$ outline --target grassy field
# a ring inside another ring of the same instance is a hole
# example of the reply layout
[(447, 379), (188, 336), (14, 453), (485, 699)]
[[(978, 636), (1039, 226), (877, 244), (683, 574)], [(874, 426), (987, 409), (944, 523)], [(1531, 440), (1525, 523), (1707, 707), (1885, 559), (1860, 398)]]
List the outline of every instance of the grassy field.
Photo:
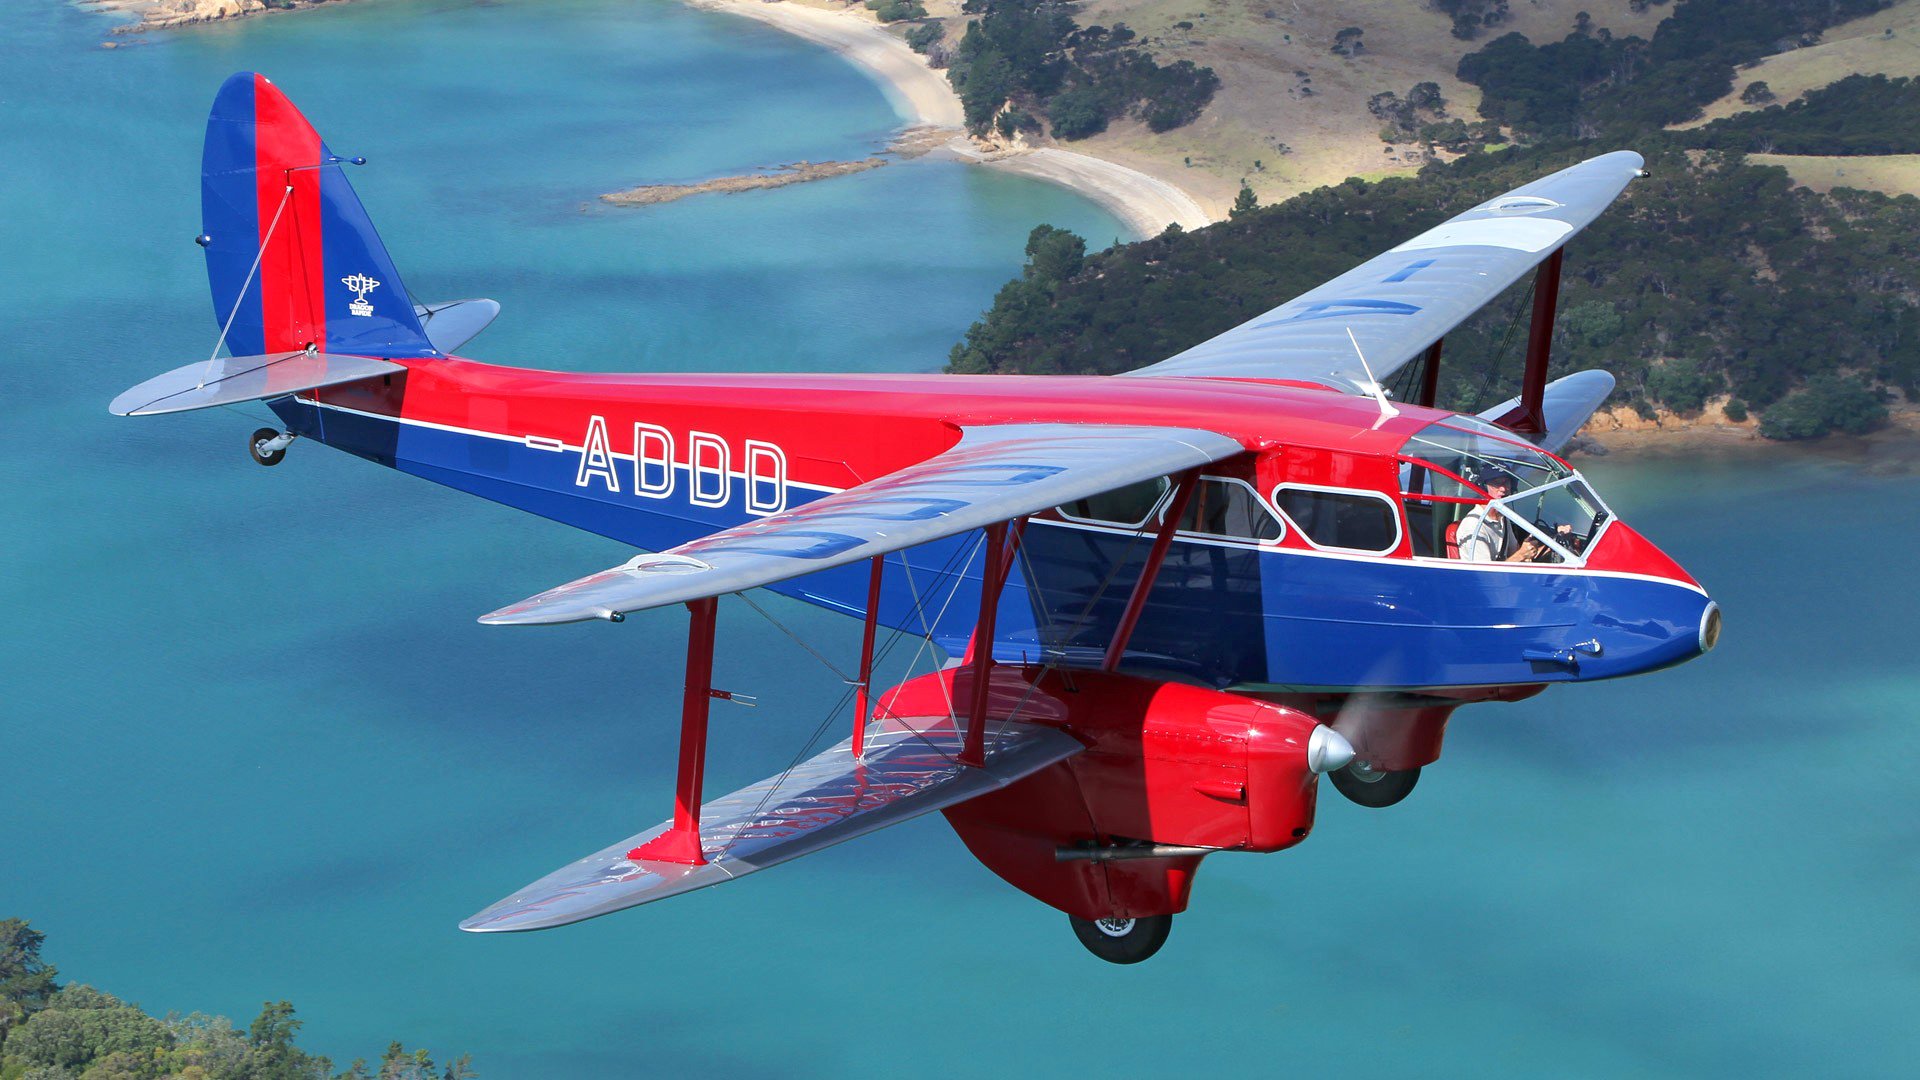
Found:
[(1748, 159), (1755, 164), (1783, 166), (1796, 183), (1816, 191), (1825, 192), (1837, 187), (1846, 187), (1920, 196), (1920, 154), (1865, 156), (1824, 156), (1753, 154)]
[[(1497, 35), (1516, 30), (1537, 41), (1557, 40), (1571, 31), (1576, 12), (1586, 10), (1614, 33), (1649, 35), (1669, 9), (1662, 5), (1634, 15), (1623, 0), (1523, 0), (1512, 5), (1512, 19), (1471, 42), (1451, 37), (1449, 20), (1420, 0), (1347, 0), (1339, 5), (1282, 0), (1088, 0), (1076, 17), (1083, 25), (1125, 23), (1139, 33), (1162, 63), (1186, 58), (1217, 71), (1223, 88), (1196, 123), (1158, 135), (1137, 124), (1121, 124), (1081, 145), (1090, 151), (1162, 177), (1196, 194), (1214, 213), (1224, 212), (1244, 178), (1265, 203), (1353, 176), (1411, 172), (1422, 163), (1418, 147), (1388, 147), (1378, 136), (1381, 124), (1365, 108), (1369, 96), (1387, 89), (1403, 95), (1418, 81), (1439, 83), (1452, 115), (1477, 120), (1478, 90), (1453, 77), (1460, 58)], [(1365, 51), (1347, 58), (1330, 52), (1338, 30), (1360, 27)]]
[(1764, 81), (1781, 104), (1854, 73), (1908, 76), (1920, 74), (1920, 0), (1902, 0), (1884, 11), (1830, 28), (1816, 46), (1773, 55), (1737, 74), (1733, 92), (1707, 107), (1702, 118), (1677, 127), (1695, 127), (1718, 118), (1761, 107), (1742, 103), (1738, 96), (1754, 81)]

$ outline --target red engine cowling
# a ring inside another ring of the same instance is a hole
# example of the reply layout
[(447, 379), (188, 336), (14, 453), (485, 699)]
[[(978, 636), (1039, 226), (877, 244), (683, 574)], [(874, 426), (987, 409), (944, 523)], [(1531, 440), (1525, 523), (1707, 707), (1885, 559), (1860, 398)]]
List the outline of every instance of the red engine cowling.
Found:
[[(988, 715), (1059, 726), (1087, 745), (1086, 751), (1007, 787), (944, 812), (971, 852), (1006, 881), (1060, 910), (1088, 919), (1172, 914), (1184, 910), (1201, 854), (1111, 858), (1140, 852), (1146, 844), (1262, 852), (1284, 849), (1304, 839), (1313, 826), (1318, 779), (1307, 758), (1317, 720), (1296, 709), (1217, 691), (1114, 674), (1001, 665), (992, 668)], [(971, 698), (971, 672), (958, 667), (909, 681), (881, 696), (876, 715), (937, 715)]]

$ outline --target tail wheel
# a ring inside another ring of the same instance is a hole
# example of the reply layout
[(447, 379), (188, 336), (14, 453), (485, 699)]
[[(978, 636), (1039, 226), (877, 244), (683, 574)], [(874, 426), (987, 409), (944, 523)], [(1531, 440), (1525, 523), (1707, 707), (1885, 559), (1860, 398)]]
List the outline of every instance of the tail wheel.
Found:
[(262, 428), (255, 431), (250, 438), (248, 446), (250, 456), (258, 464), (265, 466), (276, 466), (286, 455), (286, 447), (268, 452), (262, 452), (262, 445), (280, 437), (281, 433), (273, 428)]
[(1351, 802), (1370, 808), (1381, 808), (1393, 805), (1404, 799), (1414, 789), (1421, 771), (1419, 766), (1405, 770), (1391, 771), (1374, 769), (1362, 762), (1356, 761), (1347, 767), (1328, 774), (1337, 790)]
[(1172, 915), (1158, 915), (1135, 918), (1107, 918), (1091, 920), (1070, 916), (1070, 922), (1076, 936), (1087, 949), (1101, 959), (1113, 964), (1132, 964), (1141, 962), (1154, 955), (1166, 941), (1171, 927)]

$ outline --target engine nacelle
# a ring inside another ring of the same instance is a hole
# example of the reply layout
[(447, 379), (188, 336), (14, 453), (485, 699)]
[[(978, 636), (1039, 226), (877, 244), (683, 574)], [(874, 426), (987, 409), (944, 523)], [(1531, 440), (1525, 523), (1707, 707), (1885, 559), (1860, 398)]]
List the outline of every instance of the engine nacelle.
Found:
[[(970, 850), (1005, 880), (1043, 901), (1083, 918), (1135, 917), (1184, 911), (1193, 873), (1204, 853), (1155, 854), (1148, 845), (1262, 852), (1288, 848), (1308, 836), (1314, 820), (1318, 777), (1310, 757), (1318, 721), (1300, 710), (1218, 691), (1113, 674), (997, 664), (992, 670), (988, 715), (1058, 726), (1087, 745), (1086, 751), (1001, 790), (949, 809), (946, 815)], [(875, 714), (936, 715), (972, 698), (971, 671), (961, 666), (909, 681), (880, 696)]]

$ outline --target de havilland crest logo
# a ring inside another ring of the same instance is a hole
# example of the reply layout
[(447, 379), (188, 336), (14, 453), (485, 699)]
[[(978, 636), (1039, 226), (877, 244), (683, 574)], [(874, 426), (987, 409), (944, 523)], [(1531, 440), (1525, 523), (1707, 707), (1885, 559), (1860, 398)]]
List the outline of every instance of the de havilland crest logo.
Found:
[(348, 306), (349, 311), (353, 316), (372, 317), (373, 307), (366, 299), (366, 294), (380, 286), (381, 282), (360, 272), (341, 279), (342, 284), (355, 294), (356, 298)]

